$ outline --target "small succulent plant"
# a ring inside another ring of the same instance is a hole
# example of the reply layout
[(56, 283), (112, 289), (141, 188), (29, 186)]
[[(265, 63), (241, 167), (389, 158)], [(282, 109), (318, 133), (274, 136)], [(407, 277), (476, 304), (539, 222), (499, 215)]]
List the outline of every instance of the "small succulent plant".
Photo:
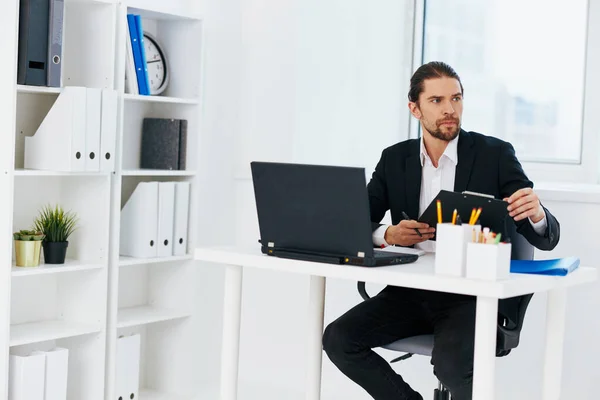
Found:
[(25, 241), (39, 241), (44, 240), (45, 236), (41, 231), (31, 230), (21, 230), (13, 233), (13, 238), (14, 240)]

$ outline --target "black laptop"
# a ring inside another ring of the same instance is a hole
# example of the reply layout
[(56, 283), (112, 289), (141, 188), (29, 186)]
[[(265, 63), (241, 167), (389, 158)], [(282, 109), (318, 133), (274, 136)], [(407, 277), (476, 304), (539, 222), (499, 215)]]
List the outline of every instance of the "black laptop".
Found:
[(414, 262), (418, 259), (418, 255), (383, 252), (373, 248), (373, 243), (365, 172), (364, 168), (264, 162), (252, 162), (251, 166), (260, 232), (261, 252), (273, 256), (310, 261), (367, 266), (379, 266)]

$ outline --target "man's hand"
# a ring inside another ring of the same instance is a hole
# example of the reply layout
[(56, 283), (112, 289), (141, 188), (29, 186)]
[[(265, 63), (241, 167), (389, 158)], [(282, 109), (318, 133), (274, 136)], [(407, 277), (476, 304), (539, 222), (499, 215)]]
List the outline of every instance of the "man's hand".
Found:
[[(397, 225), (392, 225), (386, 230), (384, 238), (387, 243), (402, 246), (411, 246), (415, 244), (420, 243), (433, 238), (433, 232), (435, 232), (435, 228), (430, 228), (428, 224), (422, 223), (412, 220), (403, 220)], [(416, 228), (421, 233), (422, 237), (418, 235)]]
[(529, 217), (534, 224), (540, 221), (544, 218), (545, 214), (537, 195), (531, 188), (525, 188), (517, 191), (508, 198), (503, 199), (509, 203), (508, 209), (509, 214), (515, 221), (519, 221)]

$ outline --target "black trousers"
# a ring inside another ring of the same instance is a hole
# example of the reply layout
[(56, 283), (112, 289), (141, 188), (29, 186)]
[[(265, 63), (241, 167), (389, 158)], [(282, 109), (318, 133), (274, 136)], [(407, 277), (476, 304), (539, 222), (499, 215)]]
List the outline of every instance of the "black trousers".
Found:
[(411, 388), (391, 367), (388, 362), (375, 353), (372, 349), (403, 338), (423, 334), (434, 334), (434, 347), (431, 361), (435, 375), (451, 392), (453, 400), (472, 400), (473, 361), (476, 301), (475, 297), (388, 286), (377, 295), (366, 301), (360, 303), (326, 327), (323, 338), (324, 349), (329, 358), (345, 375), (363, 388), (376, 400), (422, 400), (422, 396)]

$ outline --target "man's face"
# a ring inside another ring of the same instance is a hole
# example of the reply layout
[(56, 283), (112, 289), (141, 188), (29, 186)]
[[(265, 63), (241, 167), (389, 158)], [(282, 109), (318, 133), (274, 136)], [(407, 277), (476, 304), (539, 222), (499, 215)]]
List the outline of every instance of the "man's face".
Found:
[(434, 137), (441, 140), (450, 141), (457, 137), (460, 130), (463, 107), (463, 98), (459, 81), (453, 78), (443, 77), (442, 78), (428, 79), (424, 81), (424, 91), (420, 94), (418, 103), (409, 102), (409, 107), (413, 115), (420, 120), (422, 127)]

